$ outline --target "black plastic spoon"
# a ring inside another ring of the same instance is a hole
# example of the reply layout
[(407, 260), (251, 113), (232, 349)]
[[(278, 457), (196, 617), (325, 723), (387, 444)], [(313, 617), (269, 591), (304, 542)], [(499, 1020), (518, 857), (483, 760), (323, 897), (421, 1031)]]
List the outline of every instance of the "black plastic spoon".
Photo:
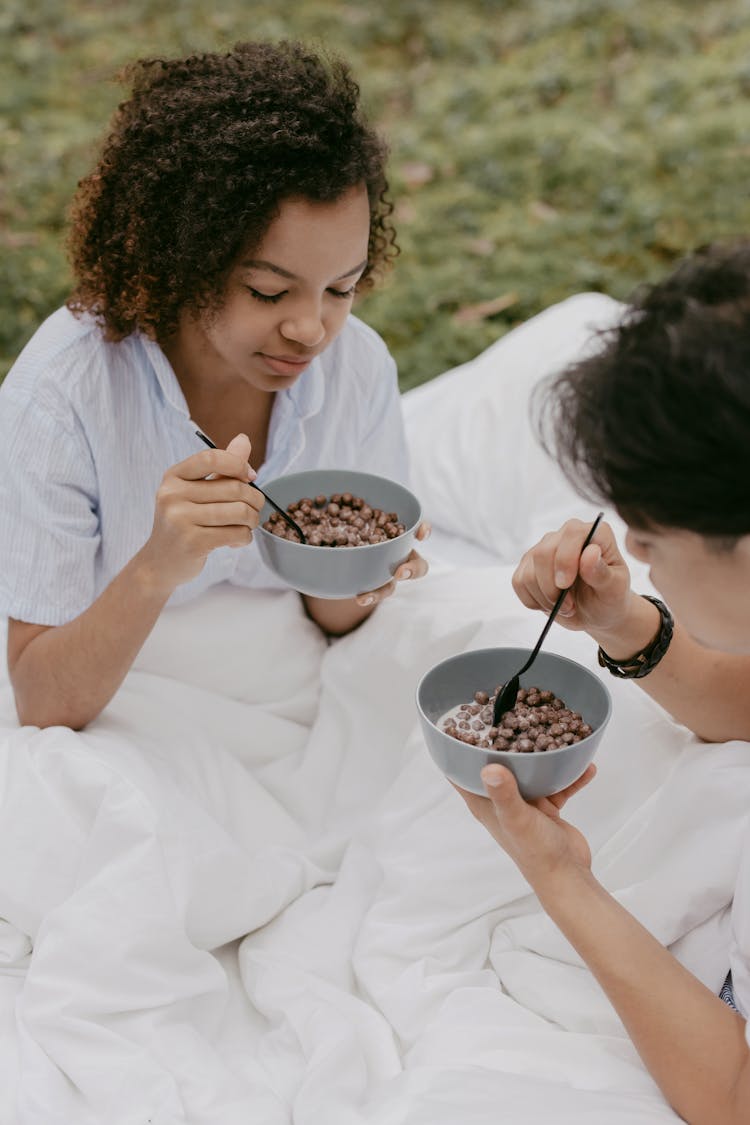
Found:
[[(511, 677), (497, 693), (493, 710), (493, 726), (499, 726), (502, 715), (514, 707), (519, 689), (519, 677), (529, 669), (539, 652), (546, 636), (571, 586), (560, 592), (555, 602), (539, 638), (527, 661), (515, 675)], [(581, 554), (590, 543), (603, 516), (603, 512), (599, 512), (582, 545)]]
[[(308, 540), (300, 527), (285, 510), (280, 507), (264, 490), (253, 481), (249, 481), (248, 484), (260, 492), (275, 511), (279, 513), (286, 522), (288, 526), (294, 530), (300, 539), (301, 543), (306, 544)], [(196, 436), (212, 449), (218, 448), (202, 431), (196, 430)]]

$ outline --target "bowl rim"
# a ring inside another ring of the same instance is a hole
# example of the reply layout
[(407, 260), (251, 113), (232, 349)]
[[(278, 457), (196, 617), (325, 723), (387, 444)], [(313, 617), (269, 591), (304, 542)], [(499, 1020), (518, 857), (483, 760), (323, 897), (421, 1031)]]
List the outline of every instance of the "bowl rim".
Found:
[[(378, 548), (382, 549), (391, 543), (395, 543), (415, 532), (422, 520), (422, 506), (417, 496), (406, 485), (383, 474), (377, 474), (355, 469), (350, 470), (318, 468), (284, 474), (275, 477), (271, 480), (262, 482), (262, 488), (271, 492), (274, 484), (295, 477), (301, 477), (312, 473), (327, 472), (355, 473), (360, 476), (385, 481), (400, 488), (410, 496), (417, 506), (417, 518), (402, 533), (392, 539), (381, 542), (347, 547), (347, 556), (353, 552), (363, 552)], [(308, 543), (304, 544), (277, 536), (259, 523), (253, 532), (253, 536), (258, 533), (304, 551), (319, 551), (323, 545), (317, 546)], [(264, 500), (264, 507), (268, 504)]]
[(443, 665), (465, 656), (510, 651), (530, 652), (530, 649), (517, 646), (491, 646), (479, 649), (470, 649), (445, 658), (434, 665), (421, 676), (416, 688), (415, 699), (419, 715), (425, 722), (442, 736), (450, 738), (464, 749), (485, 756), (489, 754), (512, 760), (532, 760), (565, 753), (584, 744), (598, 732), (604, 729), (611, 718), (612, 710), (612, 697), (606, 682), (592, 670), (578, 661), (548, 649), (542, 650), (539, 655), (550, 655), (581, 670), (598, 683), (603, 690), (607, 706), (605, 716), (599, 725), (577, 743), (573, 743), (537, 754), (533, 753), (520, 754), (516, 751), (507, 751), (461, 743), (445, 732), (431, 719), (425, 713), (420, 702), (420, 695), (423, 683), (428, 676)]

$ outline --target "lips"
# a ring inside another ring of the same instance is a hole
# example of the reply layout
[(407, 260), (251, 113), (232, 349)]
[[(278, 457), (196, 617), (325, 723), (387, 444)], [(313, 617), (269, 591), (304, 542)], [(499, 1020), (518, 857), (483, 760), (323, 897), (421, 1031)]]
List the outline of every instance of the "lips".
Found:
[(298, 357), (290, 356), (274, 356), (263, 353), (258, 353), (265, 362), (275, 373), (283, 375), (293, 375), (301, 373), (312, 361), (313, 356)]

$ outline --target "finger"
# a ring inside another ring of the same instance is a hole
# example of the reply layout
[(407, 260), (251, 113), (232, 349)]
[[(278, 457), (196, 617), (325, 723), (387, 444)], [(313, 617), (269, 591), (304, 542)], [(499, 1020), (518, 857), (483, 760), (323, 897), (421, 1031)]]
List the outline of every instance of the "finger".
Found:
[[(245, 433), (240, 433), (233, 438), (227, 446), (227, 451), (233, 455), (242, 457), (249, 465), (252, 446), (249, 438)], [(249, 481), (254, 480), (257, 475), (256, 470), (249, 466)]]
[(426, 521), (422, 521), (419, 525), (415, 533), (415, 538), (419, 541), (423, 541), (427, 539), (431, 533), (432, 529), (431, 524)]
[[(582, 546), (591, 526), (579, 520), (568, 520), (559, 531), (543, 538), (533, 556), (535, 580), (550, 611), (562, 589), (572, 588), (563, 601), (559, 611), (562, 618), (574, 617), (576, 610), (575, 588), (579, 573)], [(593, 551), (595, 559), (600, 556), (600, 546), (594, 541), (587, 550)]]
[(559, 593), (551, 579), (551, 562), (546, 561), (546, 555), (536, 553), (540, 550), (540, 545), (527, 554), (517, 569), (512, 581), (515, 592), (524, 605), (530, 608), (549, 613)]
[(577, 519), (567, 521), (559, 531), (555, 548), (551, 562), (553, 579), (559, 590), (573, 585), (578, 576), (578, 568), (582, 547), (589, 530), (590, 526)]
[(240, 433), (233, 438), (226, 447), (226, 451), (234, 455), (241, 457), (249, 463), (252, 445), (249, 438), (245, 433)]
[(496, 815), (502, 826), (512, 834), (516, 831), (522, 831), (524, 826), (536, 812), (522, 799), (513, 773), (505, 767), (492, 763), (481, 770), (481, 778)]
[(235, 478), (218, 477), (209, 480), (202, 479), (197, 481), (179, 482), (179, 492), (180, 496), (196, 504), (238, 501), (245, 503), (259, 511), (264, 507), (265, 500), (261, 492), (254, 488), (248, 486), (249, 482), (242, 481)]
[(560, 792), (552, 795), (546, 799), (559, 811), (562, 809), (569, 799), (590, 783), (596, 775), (596, 767), (592, 762), (577, 780)]
[(599, 568), (599, 562), (604, 559), (605, 551), (614, 558), (620, 558), (611, 527), (605, 523), (600, 524), (591, 543), (582, 554), (582, 547), (591, 526), (577, 519), (568, 521), (561, 530), (554, 559), (554, 580), (560, 589), (573, 585), (579, 576), (588, 581), (581, 568), (582, 559), (588, 559), (589, 571), (601, 575), (606, 574), (607, 565), (605, 560)]
[(613, 536), (613, 545), (608, 551), (605, 544), (593, 543), (582, 553), (579, 565), (579, 572), (583, 581), (600, 594), (606, 595), (608, 589), (614, 584), (621, 583), (624, 569), (626, 565), (617, 547)]
[(406, 560), (399, 566), (394, 574), (394, 579), (398, 581), (419, 578), (425, 576), (429, 569), (429, 565), (426, 560), (419, 555), (415, 550), (412, 550)]
[(547, 533), (530, 553), (531, 568), (532, 572), (528, 579), (530, 586), (536, 588), (541, 608), (549, 612), (555, 603), (562, 587), (557, 583), (556, 568), (556, 559), (566, 525), (559, 531)]
[(522, 557), (512, 576), (511, 582), (514, 592), (519, 599), (527, 608), (537, 610), (541, 608), (538, 597), (539, 593), (535, 579), (532, 560), (529, 552)]
[(579, 576), (589, 586), (599, 591), (606, 587), (609, 576), (609, 568), (603, 558), (601, 548), (598, 544), (593, 543), (584, 550), (579, 560)]
[(223, 450), (215, 449), (206, 449), (195, 454), (167, 470), (167, 476), (175, 476), (183, 480), (198, 480), (214, 474), (249, 481), (252, 471), (246, 460), (236, 455)]
[(257, 526), (259, 518), (259, 511), (248, 504), (238, 501), (231, 502), (191, 505), (188, 515), (189, 520), (197, 526), (206, 527), (232, 526), (243, 525), (252, 528)]
[(200, 546), (201, 550), (206, 554), (221, 547), (240, 548), (246, 546), (252, 541), (253, 535), (251, 528), (244, 524), (210, 527), (194, 527), (195, 540)]
[(363, 607), (374, 605), (388, 597), (395, 591), (396, 586), (394, 580), (390, 580), (388, 583), (374, 590), (364, 592), (357, 596), (356, 600), (357, 604)]

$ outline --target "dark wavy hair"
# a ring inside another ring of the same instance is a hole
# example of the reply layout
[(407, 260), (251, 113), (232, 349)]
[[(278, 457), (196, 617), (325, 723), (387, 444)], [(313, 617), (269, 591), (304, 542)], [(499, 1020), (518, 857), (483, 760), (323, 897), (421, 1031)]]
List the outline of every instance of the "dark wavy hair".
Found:
[(603, 336), (603, 350), (568, 368), (544, 389), (536, 404), (543, 444), (560, 462), (569, 479), (582, 493), (610, 502), (631, 526), (643, 529), (671, 528), (694, 531), (727, 548), (750, 531), (750, 241), (703, 247), (680, 265), (668, 279), (637, 292), (621, 325)]
[(107, 338), (118, 341), (138, 328), (155, 339), (173, 333), (183, 308), (218, 308), (230, 269), (241, 253), (257, 247), (284, 200), (295, 196), (317, 202), (332, 202), (360, 183), (367, 187), (371, 218), (367, 266), (358, 287), (368, 287), (378, 269), (386, 267), (397, 252), (385, 171), (387, 146), (361, 114), (358, 87), (342, 59), (317, 53), (296, 42), (241, 42), (226, 53), (195, 54), (183, 59), (142, 59), (120, 75), (132, 85), (132, 95), (118, 107), (96, 167), (80, 182), (72, 207), (69, 247), (76, 283), (67, 305), (74, 313), (91, 312), (102, 321)]

